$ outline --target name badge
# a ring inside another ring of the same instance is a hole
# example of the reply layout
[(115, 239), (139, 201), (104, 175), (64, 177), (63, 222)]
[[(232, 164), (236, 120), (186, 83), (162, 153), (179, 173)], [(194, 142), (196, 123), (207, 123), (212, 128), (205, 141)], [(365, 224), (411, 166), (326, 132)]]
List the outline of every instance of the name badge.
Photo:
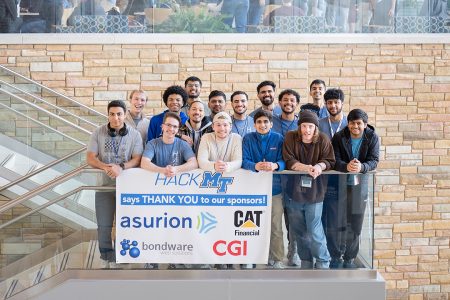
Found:
[(312, 187), (312, 177), (308, 176), (301, 176), (301, 187), (310, 188)]

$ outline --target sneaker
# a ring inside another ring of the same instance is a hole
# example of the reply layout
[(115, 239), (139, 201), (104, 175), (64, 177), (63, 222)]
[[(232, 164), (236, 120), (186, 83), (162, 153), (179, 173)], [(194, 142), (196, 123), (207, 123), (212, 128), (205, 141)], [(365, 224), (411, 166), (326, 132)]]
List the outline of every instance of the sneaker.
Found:
[(109, 269), (110, 265), (109, 261), (107, 260), (101, 259), (100, 262), (100, 268), (103, 269)]
[(144, 265), (144, 269), (158, 269), (159, 267), (160, 266), (156, 263), (147, 263)]
[(268, 266), (273, 266), (275, 262), (275, 261), (272, 256), (273, 255), (269, 254), (268, 262)]
[(298, 253), (295, 253), (289, 257), (288, 260), (288, 265), (291, 266), (299, 266), (301, 265), (301, 261), (299, 257)]
[(339, 269), (343, 268), (343, 262), (342, 258), (335, 258), (335, 257), (331, 259), (329, 267), (331, 268), (329, 269)]
[(284, 269), (285, 267), (283, 263), (284, 262), (279, 261), (275, 261), (272, 266), (274, 270), (275, 269)]
[(123, 267), (121, 265), (116, 263), (117, 262), (109, 262), (109, 268), (114, 269), (118, 269)]
[(351, 260), (344, 260), (343, 265), (344, 268), (349, 269), (354, 269), (358, 268), (356, 264), (354, 263), (354, 259), (349, 259)]
[(318, 262), (316, 261), (315, 265), (315, 269), (329, 269), (329, 262)]
[(241, 269), (253, 269), (253, 264), (241, 264)]
[(302, 260), (300, 266), (301, 269), (313, 269), (313, 262), (311, 261)]

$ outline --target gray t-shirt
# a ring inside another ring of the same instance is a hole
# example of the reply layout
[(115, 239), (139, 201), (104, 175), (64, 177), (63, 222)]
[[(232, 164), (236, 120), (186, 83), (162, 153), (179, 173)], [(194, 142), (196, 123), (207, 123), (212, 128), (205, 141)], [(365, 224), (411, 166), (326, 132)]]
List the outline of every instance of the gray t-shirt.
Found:
[[(120, 164), (129, 161), (133, 155), (141, 155), (143, 151), (143, 145), (141, 136), (138, 131), (127, 125), (128, 133), (124, 136), (118, 135), (112, 138), (108, 133), (107, 125), (102, 125), (93, 132), (86, 150), (97, 154), (98, 159), (104, 163)], [(105, 173), (101, 184), (109, 184), (114, 182)]]
[(149, 159), (156, 165), (159, 167), (166, 167), (167, 165), (178, 166), (183, 164), (191, 158), (196, 156), (195, 155), (192, 149), (187, 142), (176, 137), (174, 143), (170, 144), (165, 144), (161, 138), (157, 138), (147, 142), (143, 156)]
[(251, 132), (255, 132), (254, 121), (252, 117), (248, 116), (243, 120), (234, 119), (236, 118), (232, 117), (233, 122), (232, 124), (232, 128), (231, 132), (236, 133), (242, 137), (244, 137), (246, 134)]

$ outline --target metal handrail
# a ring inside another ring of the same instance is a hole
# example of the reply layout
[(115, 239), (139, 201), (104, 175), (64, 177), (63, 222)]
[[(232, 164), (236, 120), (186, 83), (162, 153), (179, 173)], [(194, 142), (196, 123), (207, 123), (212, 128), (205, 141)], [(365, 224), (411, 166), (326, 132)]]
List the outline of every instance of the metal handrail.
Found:
[(66, 96), (39, 83), (22, 75), (7, 68), (1, 65), (0, 66), (0, 70), (2, 70), (7, 73), (18, 77), (26, 81), (34, 84), (47, 91), (48, 91), (53, 94), (63, 98), (71, 102), (76, 104), (81, 107), (97, 115), (107, 118), (107, 116), (93, 109)]
[(91, 135), (93, 133), (92, 132), (72, 123), (61, 117), (44, 109), (39, 106), (28, 101), (20, 97), (1, 88), (0, 87), (0, 91), (8, 95), (16, 100), (18, 100), (44, 113), (49, 115), (70, 126), (87, 134)]
[(81, 186), (71, 191), (59, 196), (56, 198), (29, 211), (24, 214), (17, 217), (5, 223), (1, 224), (0, 225), (0, 229), (4, 228), (30, 215), (47, 207), (68, 197), (73, 195), (74, 194), (84, 190), (115, 190), (115, 186)]
[(60, 107), (45, 100), (35, 95), (21, 89), (2, 80), (0, 80), (0, 83), (4, 84), (6, 86), (16, 90), (30, 97), (31, 97), (35, 100), (42, 102), (58, 111), (64, 112), (65, 113), (75, 118), (80, 122), (80, 121), (88, 124), (95, 127), (96, 127), (100, 126), (96, 124), (77, 115)]
[[(81, 166), (60, 176), (59, 176), (52, 180), (22, 195), (15, 199), (9, 201), (0, 207), (0, 213), (1, 213), (20, 204), (33, 197), (40, 194), (49, 189), (75, 176), (86, 170), (87, 164)], [(100, 172), (102, 170), (97, 169), (92, 169)]]
[(15, 180), (10, 182), (5, 185), (0, 187), (0, 192), (1, 192), (9, 188), (26, 180), (31, 177), (40, 173), (58, 164), (63, 161), (76, 155), (86, 150), (87, 148), (88, 147), (83, 147), (58, 159), (51, 162), (39, 168), (34, 171), (27, 174)]
[(83, 146), (86, 146), (86, 144), (70, 136), (66, 135), (66, 134), (43, 123), (30, 117), (29, 116), (18, 111), (2, 103), (0, 103), (0, 106), (12, 111), (17, 114), (33, 122), (37, 123), (37, 124), (57, 133), (68, 139), (69, 139)]

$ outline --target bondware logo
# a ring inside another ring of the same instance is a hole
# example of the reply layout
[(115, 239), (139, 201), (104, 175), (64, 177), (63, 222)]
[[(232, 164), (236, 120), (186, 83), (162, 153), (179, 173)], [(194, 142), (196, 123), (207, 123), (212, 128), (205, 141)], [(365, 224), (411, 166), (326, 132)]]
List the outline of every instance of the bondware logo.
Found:
[(138, 243), (139, 242), (135, 241), (130, 242), (130, 240), (124, 239), (120, 242), (122, 249), (120, 252), (120, 253), (122, 256), (126, 256), (127, 254), (128, 253), (130, 257), (135, 258), (139, 257), (140, 255), (140, 251), (137, 247)]

